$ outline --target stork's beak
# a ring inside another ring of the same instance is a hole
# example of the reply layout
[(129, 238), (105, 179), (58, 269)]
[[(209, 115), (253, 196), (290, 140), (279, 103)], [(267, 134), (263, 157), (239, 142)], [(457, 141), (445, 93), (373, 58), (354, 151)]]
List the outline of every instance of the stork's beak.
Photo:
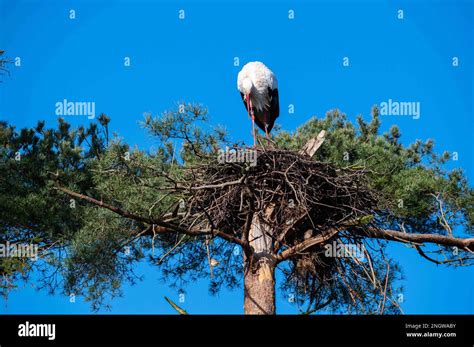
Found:
[(251, 110), (250, 105), (250, 94), (245, 94), (245, 99), (248, 111), (248, 115), (250, 119)]

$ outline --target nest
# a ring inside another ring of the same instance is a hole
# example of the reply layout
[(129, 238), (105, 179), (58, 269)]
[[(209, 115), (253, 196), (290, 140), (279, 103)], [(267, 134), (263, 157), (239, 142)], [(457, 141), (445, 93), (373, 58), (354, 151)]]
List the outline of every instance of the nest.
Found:
[[(257, 150), (255, 163), (242, 160), (201, 166), (190, 169), (191, 179), (195, 184), (192, 188), (193, 193), (188, 200), (192, 216), (201, 213), (204, 222), (216, 229), (240, 238), (248, 223), (250, 215), (256, 214), (268, 226), (277, 248), (291, 246), (309, 237), (313, 237), (332, 228), (347, 228), (347, 222), (374, 213), (377, 203), (376, 195), (366, 185), (366, 171), (336, 168), (333, 164), (316, 161), (306, 155), (293, 151), (277, 149)], [(315, 263), (328, 264), (329, 260), (320, 258), (314, 260), (314, 254), (309, 266), (302, 266), (310, 271)], [(202, 187), (197, 182), (207, 182)]]
[[(358, 297), (354, 288), (362, 288), (362, 283), (371, 283), (374, 296), (385, 295), (383, 284), (377, 277), (378, 271), (373, 260), (363, 264), (356, 258), (334, 256), (326, 253), (327, 245), (362, 245), (366, 228), (378, 228), (380, 223), (376, 216), (383, 216), (377, 193), (370, 188), (369, 180), (372, 173), (364, 169), (338, 167), (330, 163), (315, 160), (307, 154), (290, 150), (258, 148), (255, 154), (256, 161), (236, 160), (239, 156), (231, 156), (231, 160), (226, 161), (210, 159), (206, 164), (186, 168), (187, 193), (185, 217), (181, 221), (183, 227), (197, 227), (204, 230), (217, 230), (242, 241), (253, 249), (250, 255), (259, 257), (258, 242), (253, 243), (251, 229), (255, 224), (264, 225), (265, 242), (270, 239), (270, 254), (277, 259), (287, 251), (297, 250), (283, 259), (289, 260), (288, 267), (279, 267), (284, 273), (291, 288), (300, 298), (309, 297), (310, 303), (328, 300), (339, 293), (354, 306), (366, 299)], [(371, 257), (363, 245), (363, 255)], [(305, 248), (297, 248), (303, 244)]]

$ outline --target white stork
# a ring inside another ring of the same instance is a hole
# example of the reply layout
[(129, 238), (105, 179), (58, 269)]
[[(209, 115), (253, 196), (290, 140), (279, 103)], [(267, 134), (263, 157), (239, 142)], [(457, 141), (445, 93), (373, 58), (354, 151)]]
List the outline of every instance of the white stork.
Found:
[(276, 119), (279, 115), (279, 101), (277, 80), (272, 71), (261, 62), (248, 62), (238, 74), (237, 82), (237, 86), (249, 115), (252, 119), (252, 132), (254, 139), (254, 146), (256, 146), (256, 137), (255, 124), (266, 133), (267, 139)]

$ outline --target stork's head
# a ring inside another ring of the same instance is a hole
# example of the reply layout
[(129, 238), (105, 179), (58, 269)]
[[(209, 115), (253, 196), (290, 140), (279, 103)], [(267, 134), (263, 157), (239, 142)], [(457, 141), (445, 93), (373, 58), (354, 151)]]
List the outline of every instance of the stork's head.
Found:
[(250, 96), (253, 85), (252, 80), (249, 78), (244, 78), (242, 81), (241, 87), (241, 91), (244, 95), (244, 98), (247, 105), (251, 104), (250, 103)]
[(250, 95), (253, 85), (252, 80), (249, 78), (245, 78), (242, 82), (242, 91), (246, 97)]

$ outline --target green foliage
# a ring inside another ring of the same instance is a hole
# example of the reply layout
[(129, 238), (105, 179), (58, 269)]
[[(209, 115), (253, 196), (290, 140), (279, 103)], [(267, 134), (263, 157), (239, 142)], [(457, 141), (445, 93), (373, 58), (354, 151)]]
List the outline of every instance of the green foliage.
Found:
[[(178, 190), (172, 194), (162, 187), (191, 179), (180, 168), (214, 163), (218, 149), (243, 143), (231, 143), (223, 129), (209, 127), (207, 110), (200, 105), (184, 104), (178, 110), (166, 112), (157, 118), (147, 114), (142, 125), (156, 139), (157, 145), (153, 153), (130, 147), (116, 137), (110, 139), (108, 126), (110, 119), (103, 114), (87, 127), (73, 128), (60, 118), (56, 129), (48, 129), (42, 121), (35, 127), (18, 131), (6, 122), (0, 123), (0, 242), (37, 243), (42, 251), (42, 261), (35, 263), (27, 259), (0, 259), (0, 274), (9, 281), (0, 282), (4, 295), (17, 279), (26, 277), (35, 267), (44, 273), (42, 286), (51, 290), (62, 288), (66, 294), (83, 295), (97, 309), (106, 304), (105, 299), (119, 295), (122, 282), (138, 280), (132, 265), (145, 258), (159, 267), (167, 284), (181, 289), (187, 281), (209, 276), (208, 254), (200, 238), (174, 233), (156, 233), (144, 223), (130, 220), (80, 199), (73, 199), (56, 188), (63, 187), (137, 215), (153, 219), (175, 218), (181, 200), (190, 193)], [(373, 218), (382, 218), (387, 227), (403, 226), (409, 232), (447, 232), (440, 220), (438, 199), (442, 200), (446, 217), (453, 228), (460, 227), (471, 233), (474, 220), (474, 194), (461, 170), (446, 171), (442, 166), (449, 158), (449, 153), (435, 154), (433, 141), (418, 141), (408, 146), (400, 144), (401, 132), (395, 125), (385, 134), (379, 134), (380, 126), (378, 110), (374, 108), (371, 121), (366, 123), (360, 115), (354, 126), (339, 110), (328, 112), (324, 119), (312, 118), (293, 133), (279, 131), (274, 139), (280, 148), (298, 150), (321, 130), (327, 130), (326, 140), (316, 154), (316, 160), (332, 163), (342, 168), (366, 168), (371, 188), (380, 192), (380, 209), (386, 214), (361, 221), (368, 224)], [(210, 250), (221, 264), (215, 268), (210, 290), (214, 293), (223, 285), (232, 288), (238, 286), (242, 273), (242, 253), (234, 253), (234, 245), (216, 238), (209, 243)], [(341, 300), (327, 305), (336, 312), (350, 300), (350, 293), (341, 286), (323, 295), (337, 295)], [(376, 296), (375, 291), (365, 290), (360, 283), (353, 282), (354, 290), (367, 296), (361, 302), (368, 302)], [(389, 284), (397, 278), (396, 265), (392, 263)], [(382, 275), (387, 270), (377, 263), (374, 270)], [(369, 305), (368, 314), (378, 309)]]
[(450, 155), (446, 152), (439, 156), (433, 150), (435, 141), (429, 140), (423, 143), (420, 139), (405, 148), (399, 141), (401, 134), (397, 126), (392, 126), (387, 133), (379, 135), (380, 121), (378, 111), (374, 106), (372, 113), (372, 120), (367, 124), (361, 116), (357, 117), (357, 129), (350, 123), (345, 115), (336, 110), (327, 113), (325, 119), (312, 118), (293, 133), (283, 131), (279, 132), (275, 139), (278, 145), (284, 148), (293, 149), (301, 148), (308, 140), (323, 130), (327, 131), (326, 140), (317, 153), (317, 160), (333, 163), (342, 167), (361, 167), (371, 171), (370, 178), (371, 187), (379, 192), (382, 198), (382, 206), (390, 215), (387, 219), (387, 227), (403, 224), (408, 231), (445, 233), (445, 228), (432, 217), (440, 209), (434, 195), (440, 194), (452, 227), (462, 227), (469, 232), (473, 232), (474, 191), (459, 168), (450, 172), (442, 168)]
[(99, 208), (90, 208), (83, 211), (84, 224), (81, 229), (75, 234), (69, 247), (70, 255), (64, 260), (65, 276), (65, 284), (64, 289), (65, 293), (73, 293), (77, 295), (83, 295), (87, 300), (92, 302), (93, 309), (97, 310), (104, 304), (103, 299), (109, 296), (113, 297), (120, 294), (120, 288), (123, 281), (135, 281), (132, 265), (143, 257), (143, 252), (139, 244), (131, 244), (127, 255), (120, 252), (124, 245), (124, 240), (128, 240), (132, 234), (133, 223), (116, 215), (109, 211)]

